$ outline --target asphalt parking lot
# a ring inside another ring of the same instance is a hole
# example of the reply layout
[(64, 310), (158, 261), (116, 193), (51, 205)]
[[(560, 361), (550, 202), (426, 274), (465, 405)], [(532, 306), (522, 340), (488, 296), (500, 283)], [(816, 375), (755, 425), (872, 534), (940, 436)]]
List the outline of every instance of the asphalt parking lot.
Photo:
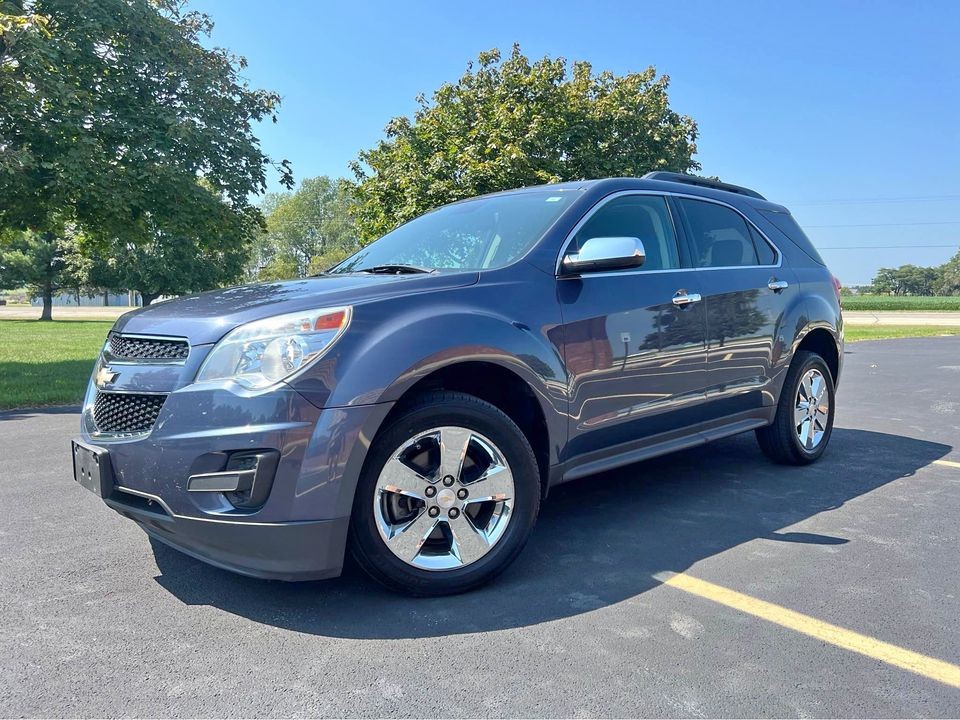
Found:
[(297, 585), (251, 580), (206, 566), (150, 540), (70, 479), (69, 442), (78, 420), (69, 410), (0, 415), (0, 607), (0, 716), (303, 716), (958, 716), (960, 710), (960, 344), (960, 337), (859, 343), (848, 346), (832, 445), (819, 465), (788, 469), (768, 464), (749, 435), (564, 485), (548, 498), (531, 543), (516, 564), (495, 584), (470, 595), (418, 601), (386, 593), (352, 569), (339, 580)]

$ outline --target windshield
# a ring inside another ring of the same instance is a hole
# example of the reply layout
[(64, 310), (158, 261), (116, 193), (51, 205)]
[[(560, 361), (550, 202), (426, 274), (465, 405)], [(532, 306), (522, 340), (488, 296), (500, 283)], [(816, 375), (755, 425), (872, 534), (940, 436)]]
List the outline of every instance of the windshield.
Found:
[(576, 194), (570, 191), (544, 190), (485, 197), (445, 206), (402, 225), (361, 250), (332, 269), (332, 273), (357, 272), (380, 266), (404, 265), (430, 269), (476, 270), (503, 267), (524, 254), (543, 234), (575, 198)]

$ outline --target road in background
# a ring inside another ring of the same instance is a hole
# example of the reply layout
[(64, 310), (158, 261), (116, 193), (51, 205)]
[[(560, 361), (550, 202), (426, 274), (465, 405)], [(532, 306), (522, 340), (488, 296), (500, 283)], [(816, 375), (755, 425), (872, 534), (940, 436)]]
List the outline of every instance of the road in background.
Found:
[(960, 327), (960, 312), (954, 311), (843, 311), (843, 317), (846, 324), (853, 325), (864, 325), (933, 326), (945, 326)]
[[(528, 548), (500, 580), (478, 591), (450, 598), (412, 599), (388, 594), (354, 570), (331, 582), (291, 584), (253, 580), (212, 568), (154, 542), (71, 480), (69, 441), (79, 422), (73, 410), (0, 414), (0, 501), (4, 518), (0, 533), (0, 715), (9, 716), (636, 716), (956, 716), (960, 710), (960, 689), (936, 680), (960, 671), (960, 552), (960, 450), (960, 337), (859, 343), (848, 347), (832, 444), (819, 464), (802, 468), (774, 466), (761, 455), (751, 434), (569, 483), (550, 493)], [(914, 673), (895, 662), (923, 655)]]
[[(112, 320), (129, 311), (137, 309), (136, 307), (124, 306), (111, 306), (107, 307), (97, 306), (54, 306), (52, 312), (53, 320)], [(0, 320), (17, 319), (27, 319), (38, 320), (43, 309), (39, 306), (19, 305), (0, 306)]]

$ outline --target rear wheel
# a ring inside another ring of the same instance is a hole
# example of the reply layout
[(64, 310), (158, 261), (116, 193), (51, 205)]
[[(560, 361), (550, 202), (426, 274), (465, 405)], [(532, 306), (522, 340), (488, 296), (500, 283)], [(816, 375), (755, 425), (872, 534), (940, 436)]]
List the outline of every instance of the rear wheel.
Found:
[(833, 378), (823, 358), (815, 353), (800, 350), (795, 356), (784, 383), (774, 421), (770, 426), (758, 429), (756, 435), (761, 448), (771, 459), (784, 464), (804, 465), (816, 461), (824, 452), (831, 436), (835, 410)]
[(375, 439), (358, 485), (351, 524), (350, 549), (360, 565), (373, 577), (393, 590), (419, 595), (441, 595), (466, 591), (492, 579), (509, 565), (524, 546), (538, 514), (540, 493), (538, 467), (530, 445), (518, 427), (495, 406), (466, 394), (447, 392), (429, 394), (406, 410)]

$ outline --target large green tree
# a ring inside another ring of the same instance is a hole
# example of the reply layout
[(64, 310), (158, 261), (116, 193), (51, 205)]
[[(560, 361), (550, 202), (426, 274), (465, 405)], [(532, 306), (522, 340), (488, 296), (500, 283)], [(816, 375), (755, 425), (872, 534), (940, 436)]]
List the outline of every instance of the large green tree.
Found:
[(266, 218), (266, 230), (257, 243), (253, 259), (256, 266), (255, 278), (263, 280), (285, 279), (322, 271), (356, 249), (356, 233), (352, 216), (352, 200), (349, 189), (343, 182), (323, 176), (303, 180), (295, 192), (269, 195), (262, 208)]
[[(218, 213), (199, 226), (185, 222), (169, 223), (164, 226), (152, 226), (149, 238), (136, 242), (116, 239), (106, 244), (105, 253), (102, 244), (82, 236), (77, 244), (78, 249), (68, 266), (74, 277), (79, 277), (87, 285), (118, 290), (134, 290), (140, 293), (144, 305), (150, 304), (156, 297), (215, 288), (241, 279), (255, 232), (260, 232), (260, 223), (254, 216), (256, 209), (249, 208), (239, 215), (222, 204), (211, 208)], [(196, 192), (210, 192), (199, 184)]]
[(356, 180), (358, 230), (363, 241), (369, 240), (434, 207), (469, 196), (521, 186), (587, 178), (640, 175), (651, 170), (687, 171), (700, 168), (695, 160), (697, 129), (695, 121), (672, 110), (668, 101), (668, 76), (658, 76), (654, 68), (621, 76), (608, 72), (594, 73), (589, 63), (546, 58), (531, 62), (516, 45), (505, 60), (496, 49), (482, 54), (456, 83), (443, 85), (428, 99), (421, 95), (414, 118), (396, 117), (386, 126), (386, 139), (362, 153), (352, 167)]
[[(288, 163), (272, 161), (262, 150), (252, 130), (255, 122), (274, 117), (279, 100), (276, 93), (250, 88), (240, 75), (246, 61), (221, 48), (206, 49), (201, 42), (213, 27), (208, 16), (186, 10), (183, 0), (0, 0), (0, 199), (0, 228), (30, 233), (31, 242), (46, 241), (49, 251), (32, 253), (41, 262), (54, 251), (64, 252), (63, 226), (77, 227), (106, 254), (111, 246), (159, 248), (171, 243), (161, 254), (171, 257), (185, 237), (182, 228), (190, 226), (193, 238), (216, 256), (226, 228), (232, 233), (228, 244), (248, 240), (252, 227), (263, 221), (249, 198), (265, 189), (267, 167), (276, 166), (286, 187), (293, 186)], [(169, 291), (192, 290), (197, 278), (171, 278)], [(36, 286), (44, 297), (44, 316), (49, 318), (50, 288), (59, 284), (56, 276), (51, 283)], [(0, 250), (0, 265), (9, 265), (6, 250)], [(224, 211), (234, 220), (223, 226)]]
[(871, 291), (882, 294), (927, 296), (939, 293), (939, 288), (942, 271), (942, 266), (934, 267), (924, 267), (909, 264), (894, 268), (881, 268), (875, 276)]
[(939, 275), (935, 284), (937, 294), (953, 296), (960, 295), (960, 250), (953, 257), (939, 268)]

